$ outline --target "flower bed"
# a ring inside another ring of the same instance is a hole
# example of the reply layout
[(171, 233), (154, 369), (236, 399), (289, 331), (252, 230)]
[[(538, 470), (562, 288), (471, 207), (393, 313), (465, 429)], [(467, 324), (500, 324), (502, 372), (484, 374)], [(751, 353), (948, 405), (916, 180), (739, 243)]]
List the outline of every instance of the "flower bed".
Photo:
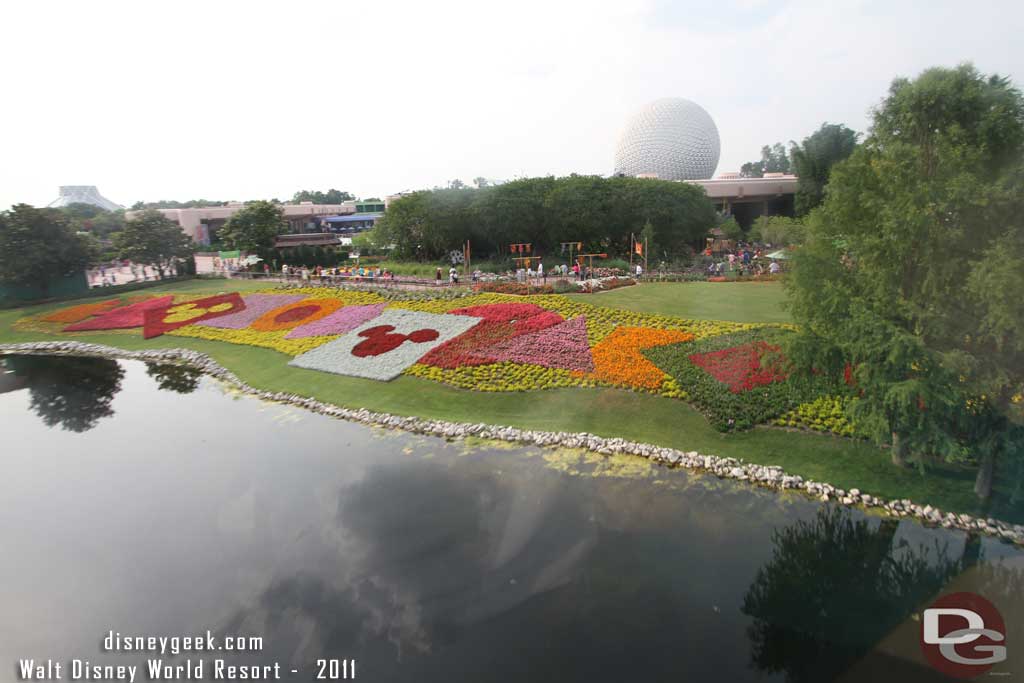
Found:
[(545, 367), (565, 369), (581, 372), (591, 372), (594, 368), (586, 333), (586, 319), (581, 316), (549, 328), (516, 337), (499, 343), (487, 348), (483, 351), (500, 362), (513, 362), (541, 365)]
[(596, 378), (612, 384), (654, 390), (660, 389), (667, 378), (666, 373), (656, 366), (642, 354), (642, 350), (670, 344), (690, 341), (694, 338), (692, 334), (671, 330), (660, 330), (632, 327), (619, 327), (593, 349), (593, 356)]
[(289, 365), (333, 373), (386, 381), (394, 378), (435, 347), (465, 332), (481, 321), (472, 316), (441, 315), (394, 309), (384, 310), (380, 316), (340, 337), (293, 359)]
[(564, 321), (561, 316), (533, 304), (521, 303), (500, 303), (473, 306), (452, 310), (452, 314), (480, 317), (481, 322), (465, 333), (441, 345), (424, 356), (420, 362), (424, 364), (451, 369), (463, 366), (480, 365), (497, 362), (497, 356), (489, 351), (491, 347), (519, 336), (549, 328)]
[(143, 312), (143, 338), (149, 339), (188, 325), (245, 310), (245, 304), (238, 293), (228, 293), (168, 306), (164, 308), (150, 308)]
[(377, 317), (383, 312), (386, 304), (379, 303), (359, 306), (346, 306), (312, 322), (307, 323), (293, 329), (285, 337), (289, 339), (294, 339), (318, 336), (341, 335), (356, 328), (364, 323)]
[(647, 349), (642, 353), (658, 367), (673, 377), (716, 428), (724, 431), (747, 428), (770, 420), (800, 405), (826, 393), (838, 383), (821, 376), (791, 376), (783, 358), (776, 352), (771, 352), (772, 369), (762, 371), (759, 367), (764, 353), (778, 347), (784, 332), (779, 330), (752, 330), (690, 342)]
[(306, 298), (279, 307), (264, 314), (250, 324), (251, 329), (263, 332), (289, 331), (301, 325), (305, 325), (316, 321), (333, 313), (343, 306), (343, 302), (335, 298)]
[(210, 320), (201, 321), (196, 324), (226, 329), (243, 329), (248, 327), (257, 319), (269, 312), (289, 304), (302, 300), (303, 296), (297, 295), (251, 294), (247, 294), (242, 297), (246, 307), (241, 311), (235, 312)]
[(757, 341), (737, 346), (701, 354), (692, 354), (688, 357), (691, 363), (701, 368), (721, 383), (726, 384), (733, 393), (737, 393), (776, 382), (785, 380), (788, 373), (779, 357), (780, 349), (763, 341)]
[(858, 434), (856, 428), (847, 418), (850, 402), (858, 400), (852, 397), (828, 395), (800, 405), (775, 419), (772, 423), (779, 426), (804, 429), (821, 432), (827, 432), (843, 436), (854, 436)]
[(544, 284), (538, 285), (521, 282), (486, 282), (473, 285), (473, 292), (486, 292), (516, 295), (530, 295), (551, 294), (555, 291), (551, 284)]
[(56, 310), (42, 317), (41, 321), (46, 322), (70, 324), (80, 322), (88, 318), (104, 314), (121, 305), (120, 299), (112, 299), (104, 301), (84, 304)]
[(145, 320), (145, 312), (150, 309), (162, 309), (172, 304), (174, 297), (168, 295), (161, 297), (151, 298), (132, 304), (113, 309), (108, 312), (96, 317), (82, 321), (64, 328), (64, 332), (74, 332), (96, 330), (104, 330), (143, 327)]

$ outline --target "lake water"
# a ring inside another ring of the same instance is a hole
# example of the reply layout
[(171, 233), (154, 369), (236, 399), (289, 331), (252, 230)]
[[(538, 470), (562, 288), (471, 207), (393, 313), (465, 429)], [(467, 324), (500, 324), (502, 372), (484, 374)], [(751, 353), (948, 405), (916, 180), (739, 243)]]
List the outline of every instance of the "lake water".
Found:
[[(211, 680), (213, 657), (244, 666), (280, 664), (283, 680), (315, 680), (320, 659), (356, 660), (357, 681), (722, 681), (941, 680), (919, 654), (917, 614), (940, 593), (975, 590), (993, 601), (1007, 622), (1009, 659), (993, 671), (1024, 676), (1023, 553), (998, 541), (874, 517), (792, 495), (651, 465), (643, 459), (426, 438), (357, 425), (233, 394), (217, 382), (178, 369), (96, 359), (9, 356), (0, 382), (3, 435), (0, 484), (0, 680), (18, 680), (19, 659), (143, 666), (153, 656), (101, 650), (108, 631), (135, 636), (250, 635), (264, 638), (259, 652), (208, 657), (204, 678)], [(164, 663), (198, 662), (203, 655), (180, 654)]]

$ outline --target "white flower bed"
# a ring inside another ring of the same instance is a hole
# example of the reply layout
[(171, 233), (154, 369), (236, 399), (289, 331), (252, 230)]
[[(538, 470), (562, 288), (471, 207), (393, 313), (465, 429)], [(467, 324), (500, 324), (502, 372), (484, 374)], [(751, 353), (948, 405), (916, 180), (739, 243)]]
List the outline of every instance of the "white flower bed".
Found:
[[(482, 319), (476, 317), (459, 315), (435, 314), (398, 309), (387, 309), (379, 316), (363, 324), (339, 338), (294, 358), (289, 364), (298, 367), (389, 382), (431, 350), (469, 330)], [(385, 335), (414, 335), (412, 340), (393, 337), (385, 341), (381, 338)], [(392, 330), (374, 330), (382, 326), (391, 326)]]

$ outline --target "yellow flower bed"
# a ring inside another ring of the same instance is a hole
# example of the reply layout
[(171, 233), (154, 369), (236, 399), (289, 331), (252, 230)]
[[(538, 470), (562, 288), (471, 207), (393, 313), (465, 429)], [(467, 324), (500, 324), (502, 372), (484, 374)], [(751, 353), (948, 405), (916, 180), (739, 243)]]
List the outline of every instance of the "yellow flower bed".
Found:
[(164, 333), (169, 335), (195, 338), (268, 348), (292, 356), (300, 355), (336, 338), (341, 335), (325, 336), (318, 336), (295, 339), (285, 339), (290, 329), (266, 332), (249, 329), (228, 329), (196, 325), (189, 325)]
[(846, 416), (846, 410), (853, 398), (838, 396), (824, 396), (808, 403), (804, 403), (774, 420), (774, 425), (805, 429), (821, 432), (827, 432), (843, 436), (855, 436), (856, 429)]
[(524, 391), (575, 386), (596, 386), (598, 382), (568, 370), (547, 368), (537, 365), (520, 364), (508, 362), (499, 362), (477, 366), (466, 366), (453, 369), (445, 369), (420, 364), (416, 364), (407, 369), (403, 374), (441, 382), (461, 388), (487, 392), (505, 392)]

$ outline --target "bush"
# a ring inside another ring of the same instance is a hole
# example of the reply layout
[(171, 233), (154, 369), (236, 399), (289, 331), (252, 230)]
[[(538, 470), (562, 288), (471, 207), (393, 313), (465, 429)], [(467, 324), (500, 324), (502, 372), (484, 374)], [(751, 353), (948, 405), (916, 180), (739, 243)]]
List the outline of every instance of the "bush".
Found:
[(579, 287), (574, 282), (567, 279), (558, 279), (552, 285), (554, 293), (559, 294), (571, 293), (579, 291)]

